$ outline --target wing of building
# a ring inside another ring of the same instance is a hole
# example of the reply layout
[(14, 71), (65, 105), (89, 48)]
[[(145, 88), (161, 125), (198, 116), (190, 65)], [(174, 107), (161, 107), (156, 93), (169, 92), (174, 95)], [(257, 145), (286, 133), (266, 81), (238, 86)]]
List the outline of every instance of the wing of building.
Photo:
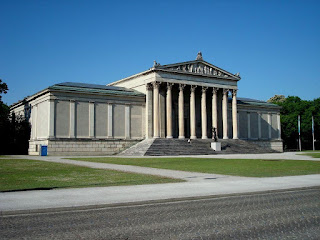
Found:
[(11, 106), (11, 111), (29, 119), (32, 128), (29, 144), (29, 154), (39, 154), (41, 145), (48, 146), (48, 155), (103, 155), (117, 153), (143, 139), (151, 138), (205, 139), (212, 138), (214, 128), (219, 139), (243, 139), (267, 148), (282, 151), (282, 145), (280, 123), (280, 107), (276, 105), (262, 101), (245, 98), (237, 98), (238, 82), (241, 78), (239, 74), (233, 74), (203, 60), (200, 52), (196, 60), (174, 64), (164, 65), (154, 62), (153, 67), (148, 70), (112, 83), (106, 86), (102, 85), (66, 82), (53, 85)]

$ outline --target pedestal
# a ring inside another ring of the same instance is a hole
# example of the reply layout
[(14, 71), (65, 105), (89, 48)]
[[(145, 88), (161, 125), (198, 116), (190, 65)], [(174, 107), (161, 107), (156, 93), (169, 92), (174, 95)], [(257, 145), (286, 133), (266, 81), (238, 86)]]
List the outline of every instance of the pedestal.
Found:
[(221, 142), (211, 142), (211, 148), (215, 151), (221, 151)]

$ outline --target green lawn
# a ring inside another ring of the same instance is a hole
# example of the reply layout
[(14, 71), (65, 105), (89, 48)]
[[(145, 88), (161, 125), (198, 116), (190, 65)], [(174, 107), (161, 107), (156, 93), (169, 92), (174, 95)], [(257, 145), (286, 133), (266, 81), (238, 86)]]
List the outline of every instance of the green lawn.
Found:
[(140, 166), (157, 168), (178, 170), (208, 173), (214, 173), (218, 174), (242, 176), (255, 177), (264, 177), (287, 176), (297, 175), (316, 174), (320, 174), (320, 162), (310, 161), (284, 160), (270, 160), (248, 159), (224, 159), (202, 158), (117, 158), (110, 157), (106, 158), (72, 158), (72, 159), (85, 161), (109, 163)]
[(180, 180), (141, 174), (127, 173), (123, 172), (99, 169), (95, 169), (72, 165), (40, 161), (19, 159), (0, 159), (0, 191), (25, 190), (40, 189), (85, 187), (108, 186), (131, 185), (160, 183), (177, 182), (181, 182)]
[(320, 152), (311, 152), (307, 153), (300, 154), (303, 155), (310, 156), (314, 158), (320, 158)]

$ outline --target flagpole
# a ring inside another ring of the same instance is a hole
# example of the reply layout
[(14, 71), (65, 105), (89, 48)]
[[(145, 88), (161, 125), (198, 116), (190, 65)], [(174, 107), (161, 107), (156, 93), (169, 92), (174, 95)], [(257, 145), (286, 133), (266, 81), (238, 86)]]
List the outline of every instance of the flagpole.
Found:
[(312, 115), (312, 133), (313, 141), (312, 139), (313, 143), (313, 151), (315, 151), (315, 145), (314, 132), (314, 119)]
[(298, 126), (299, 140), (299, 149), (301, 152), (301, 142), (300, 129), (300, 115), (298, 115)]

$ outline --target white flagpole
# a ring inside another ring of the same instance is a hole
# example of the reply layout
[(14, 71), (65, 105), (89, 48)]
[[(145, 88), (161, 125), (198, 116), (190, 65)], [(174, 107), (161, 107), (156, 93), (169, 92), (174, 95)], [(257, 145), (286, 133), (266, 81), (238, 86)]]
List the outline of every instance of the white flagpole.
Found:
[(313, 143), (313, 151), (315, 151), (315, 145), (314, 132), (314, 119), (312, 115), (312, 133), (313, 141), (312, 139)]
[(298, 126), (299, 140), (299, 149), (301, 152), (301, 142), (300, 129), (300, 115), (298, 115)]

